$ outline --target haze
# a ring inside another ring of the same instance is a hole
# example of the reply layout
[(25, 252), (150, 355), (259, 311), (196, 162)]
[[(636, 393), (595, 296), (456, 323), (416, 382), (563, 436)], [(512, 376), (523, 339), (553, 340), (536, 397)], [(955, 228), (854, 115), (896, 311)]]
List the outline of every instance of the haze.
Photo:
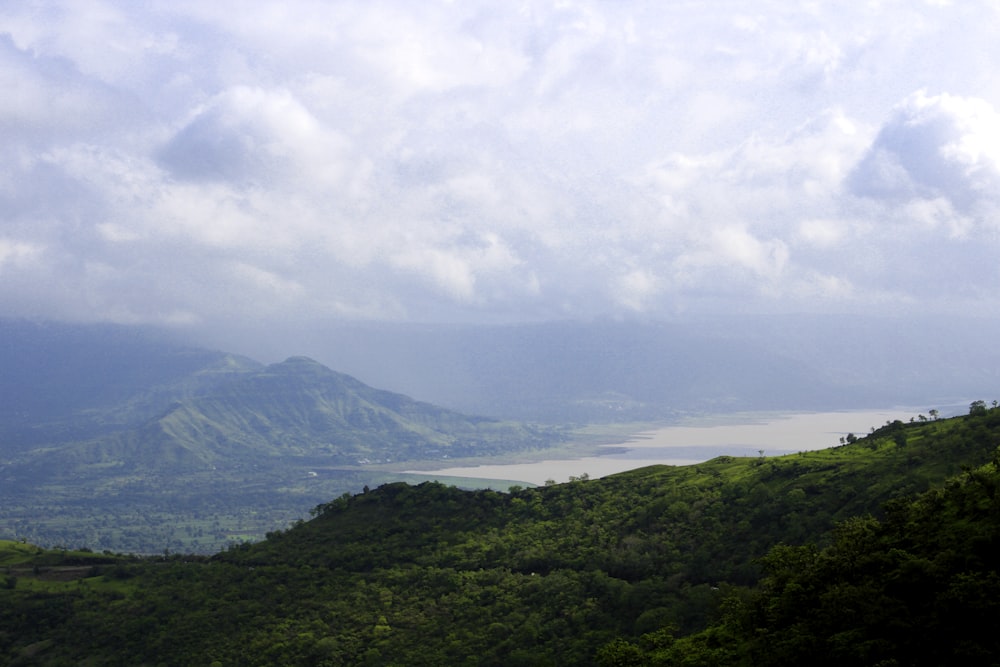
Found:
[(327, 325), (352, 321), (502, 323), (601, 318), (678, 319), (721, 313), (921, 314), (996, 316), (1000, 217), (1000, 40), (1000, 7), (994, 2), (460, 2), (7, 2), (0, 12), (0, 308), (1, 316), (167, 325), (234, 350), (293, 354)]

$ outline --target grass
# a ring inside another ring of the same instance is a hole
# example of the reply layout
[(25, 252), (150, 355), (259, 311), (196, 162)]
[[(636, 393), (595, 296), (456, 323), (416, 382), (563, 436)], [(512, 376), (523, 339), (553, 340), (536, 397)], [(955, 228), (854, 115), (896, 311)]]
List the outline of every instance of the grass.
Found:
[(0, 540), (0, 566), (11, 566), (29, 563), (40, 554), (43, 550), (34, 545), (18, 541), (8, 540)]

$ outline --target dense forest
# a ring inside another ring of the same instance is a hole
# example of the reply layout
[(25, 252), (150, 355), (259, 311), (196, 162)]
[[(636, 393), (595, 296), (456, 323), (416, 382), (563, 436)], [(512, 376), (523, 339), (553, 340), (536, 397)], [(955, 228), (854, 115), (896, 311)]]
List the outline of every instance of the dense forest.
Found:
[(645, 468), (609, 477), (502, 493), (460, 490), (431, 482), (412, 487), (398, 482), (316, 506), (313, 519), (209, 557), (165, 553), (155, 558), (40, 548), (21, 543), (0, 543), (0, 665), (443, 665), (894, 665), (998, 665), (1000, 648), (994, 629), (1000, 621), (1000, 508), (998, 504), (1000, 408), (976, 401), (964, 417), (889, 423), (866, 436), (832, 449), (771, 458), (720, 458), (694, 466)]

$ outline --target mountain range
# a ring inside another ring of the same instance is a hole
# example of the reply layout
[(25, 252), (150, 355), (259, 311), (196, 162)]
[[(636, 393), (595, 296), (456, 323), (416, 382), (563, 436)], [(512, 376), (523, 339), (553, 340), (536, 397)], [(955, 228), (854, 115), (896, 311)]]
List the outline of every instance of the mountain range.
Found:
[[(247, 468), (303, 460), (312, 465), (350, 465), (424, 459), (485, 456), (552, 444), (553, 429), (543, 430), (481, 417), (470, 417), (386, 391), (380, 391), (304, 357), (293, 357), (283, 362), (253, 369), (242, 366), (220, 369), (216, 363), (181, 381), (181, 387), (199, 386), (195, 391), (177, 389), (175, 397), (160, 413), (134, 427), (113, 430), (86, 440), (35, 449), (17, 460), (44, 461), (47, 468), (59, 467), (63, 473), (81, 474), (88, 466), (121, 466), (127, 469), (178, 473), (191, 471)], [(224, 375), (205, 382), (194, 381), (202, 374)], [(111, 413), (143, 412), (130, 405)], [(157, 392), (166, 399), (172, 394), (162, 387)]]
[[(0, 527), (45, 544), (72, 543), (139, 552), (161, 547), (207, 551), (234, 540), (255, 539), (302, 516), (309, 507), (340, 494), (395, 480), (421, 481), (428, 478), (401, 473), (401, 462), (455, 460), (538, 452), (565, 443), (573, 426), (614, 422), (665, 422), (688, 414), (742, 410), (825, 410), (905, 405), (942, 407), (964, 403), (1000, 383), (1000, 362), (991, 321), (770, 317), (687, 322), (558, 322), (500, 326), (345, 324), (333, 326), (285, 361), (262, 363), (241, 354), (205, 348), (164, 329), (0, 319)], [(466, 482), (503, 488), (515, 481)]]
[[(118, 327), (92, 327), (6, 322), (3, 331), (0, 437), (1, 518), (45, 544), (62, 537), (87, 540), (95, 546), (142, 550), (160, 536), (122, 542), (124, 532), (153, 513), (174, 525), (210, 508), (220, 526), (199, 548), (211, 548), (236, 535), (257, 536), (300, 515), (320, 500), (373, 483), (407, 476), (371, 467), (404, 461), (472, 458), (543, 449), (563, 442), (566, 430), (467, 415), (370, 386), (302, 356), (266, 366), (241, 356), (188, 347), (164, 339), (157, 333)], [(119, 525), (94, 537), (95, 516), (107, 516), (112, 509), (121, 517)], [(223, 528), (251, 509), (258, 518), (235, 532)], [(133, 519), (121, 516), (130, 507)]]
[(302, 356), (266, 366), (245, 357), (177, 345), (152, 334), (116, 327), (77, 327), (7, 322), (2, 333), (6, 344), (1, 357), (0, 403), (5, 407), (0, 426), (0, 456), (24, 459), (55, 457), (66, 464), (124, 465), (183, 470), (239, 466), (269, 458), (323, 457), (328, 464), (488, 455), (549, 444), (553, 429), (532, 428), (485, 417), (470, 416), (369, 386)]

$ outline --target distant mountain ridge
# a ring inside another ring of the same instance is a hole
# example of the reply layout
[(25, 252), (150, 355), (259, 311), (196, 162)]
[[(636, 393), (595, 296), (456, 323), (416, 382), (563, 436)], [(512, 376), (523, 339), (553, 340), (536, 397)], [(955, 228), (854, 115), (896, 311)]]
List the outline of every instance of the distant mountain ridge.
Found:
[(139, 425), (160, 413), (169, 402), (201, 393), (245, 373), (260, 369), (262, 365), (245, 357), (181, 344), (152, 329), (113, 325), (80, 325), (0, 319), (0, 460), (5, 453), (72, 440), (80, 440)]
[[(272, 344), (216, 339), (216, 348), (274, 360), (300, 353), (372, 385), (464, 413), (551, 424), (666, 420), (698, 411), (857, 409), (895, 405), (929, 406), (962, 405), (1000, 384), (1000, 353), (992, 343), (1000, 333), (1000, 322), (988, 319), (860, 317), (735, 317), (681, 322), (554, 322), (514, 325), (434, 325), (339, 322), (305, 332), (257, 333), (253, 336), (279, 336)], [(168, 405), (162, 400), (186, 381), (185, 396), (230, 373), (261, 369), (262, 365), (248, 357), (195, 347), (161, 331), (140, 327), (0, 321), (0, 440), (17, 430), (19, 441), (40, 444), (55, 426), (100, 427), (96, 418), (135, 424), (151, 417)], [(100, 410), (115, 405), (121, 408), (113, 416)]]
[[(268, 461), (306, 460), (317, 465), (354, 465), (416, 459), (488, 455), (550, 444), (554, 431), (461, 414), (368, 386), (354, 378), (334, 371), (307, 357), (292, 357), (283, 362), (255, 369), (242, 368), (199, 390), (181, 393), (156, 416), (138, 426), (38, 450), (19, 458), (35, 470), (62, 468), (63, 474), (85, 474), (88, 467), (102, 472), (112, 465), (129, 470), (158, 471), (212, 469), (250, 469)], [(188, 377), (176, 386), (188, 388), (197, 382)], [(212, 367), (196, 372), (195, 378), (211, 372)]]
[(213, 392), (172, 405), (166, 413), (143, 428), (143, 436), (150, 440), (178, 444), (212, 466), (230, 464), (241, 457), (323, 457), (328, 464), (354, 464), (449, 456), (471, 456), (499, 453), (503, 447), (490, 439), (497, 434), (505, 434), (512, 449), (532, 441), (528, 427), (504, 424), (494, 419), (467, 416), (390, 392), (374, 389), (350, 376), (336, 372), (307, 357), (293, 357), (216, 388)]
[(27, 535), (44, 544), (85, 541), (99, 549), (146, 550), (157, 533), (160, 543), (200, 550), (219, 547), (234, 539), (253, 539), (304, 515), (314, 504), (367, 485), (428, 476), (401, 473), (389, 463), (482, 457), (543, 449), (565, 441), (567, 430), (467, 415), (376, 388), (303, 356), (266, 366), (244, 357), (185, 346), (150, 333), (126, 327), (78, 327), (19, 323), (5, 326), (0, 365), (0, 398), (8, 401), (0, 412), (0, 535)]

